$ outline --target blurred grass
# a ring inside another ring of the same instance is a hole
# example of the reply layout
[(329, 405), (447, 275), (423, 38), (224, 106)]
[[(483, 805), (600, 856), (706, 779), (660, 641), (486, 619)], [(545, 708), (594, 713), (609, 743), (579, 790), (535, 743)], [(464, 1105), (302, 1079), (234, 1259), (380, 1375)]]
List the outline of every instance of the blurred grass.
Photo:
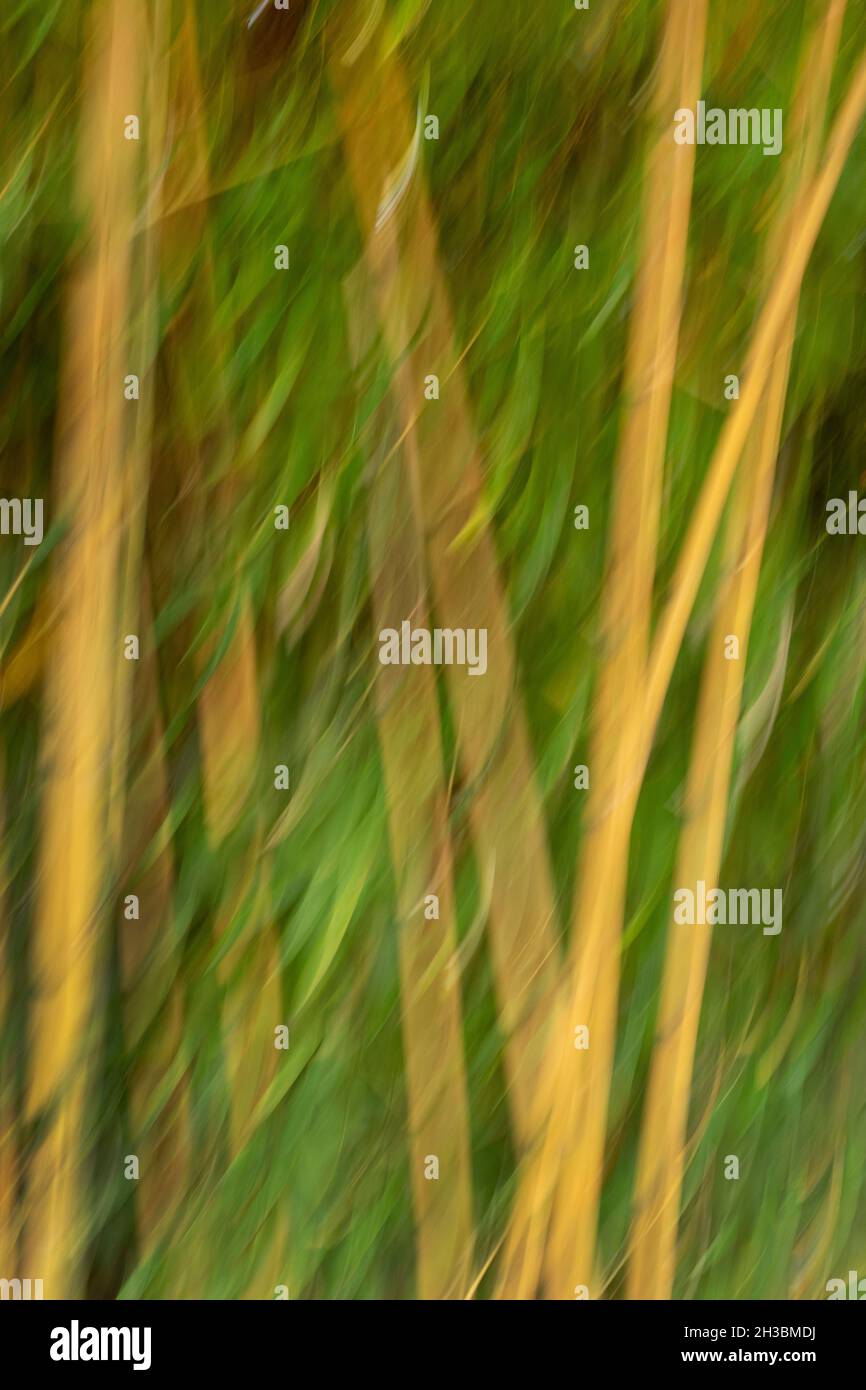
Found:
[[(139, 7), (121, 0), (11, 0), (0, 18), (1, 495), (45, 498), (43, 545), (0, 537), (0, 765), (3, 769), (0, 1274), (45, 1278), (46, 1296), (211, 1297), (396, 1298), (505, 1293), (522, 1203), (535, 1181), (549, 1206), (524, 1208), (536, 1246), (517, 1287), (524, 1296), (592, 1296), (822, 1297), (826, 1280), (866, 1262), (864, 1061), (864, 585), (858, 538), (827, 538), (824, 502), (862, 483), (864, 439), (862, 6), (847, 5), (826, 96), (826, 136), (800, 169), (794, 114), (800, 71), (838, 0), (710, 6), (699, 92), (710, 104), (784, 109), (785, 149), (778, 160), (749, 147), (698, 147), (683, 258), (679, 339), (655, 433), (637, 424), (627, 362), (656, 278), (640, 279), (662, 233), (643, 214), (666, 5), (476, 7), (411, 0), (374, 7), (295, 0), (289, 13), (175, 0)], [(629, 1266), (644, 1111), (667, 1101), (665, 1076), (648, 1090), (664, 973), (686, 968), (668, 925), (693, 777), (717, 774), (700, 708), (734, 577), (755, 595), (728, 725), (730, 780), (712, 804), (716, 843), (688, 861), (718, 883), (783, 887), (784, 930), (716, 929), (661, 1175), (674, 1207), (665, 1258)], [(433, 624), (490, 628), (489, 674), (410, 670), (389, 703), (376, 655), (384, 611)], [(570, 1039), (584, 1021), (599, 1049), (582, 1111), (559, 1076), (561, 1130), (542, 1144), (555, 1091), (544, 1058), (581, 1066)], [(627, 786), (615, 874), (594, 854), (598, 809)], [(568, 976), (589, 940), (606, 970), (573, 1019)], [(402, 198), (376, 232), (383, 190), (398, 168), (412, 168)], [(427, 111), (439, 116), (439, 141), (412, 136)], [(418, 912), (425, 892), (440, 893), (439, 923)], [(142, 116), (141, 142), (121, 138), (127, 113)], [(574, 764), (590, 764), (590, 794), (573, 789)], [(123, 635), (139, 634), (141, 660), (123, 661)], [(123, 400), (126, 373), (141, 375), (141, 401)], [(428, 1153), (441, 1158), (438, 1184), (418, 1173)], [(573, 270), (574, 244), (590, 246), (590, 270)], [(722, 395), (729, 372), (742, 376), (736, 406)], [(646, 448), (646, 493), (628, 469)], [(123, 917), (126, 894), (140, 894), (141, 920)], [(740, 1180), (722, 1178), (728, 1153), (740, 1155)], [(590, 530), (573, 529), (576, 504), (589, 506)], [(122, 1176), (129, 1153), (142, 1160), (137, 1183)], [(432, 371), (442, 399), (423, 398)]]

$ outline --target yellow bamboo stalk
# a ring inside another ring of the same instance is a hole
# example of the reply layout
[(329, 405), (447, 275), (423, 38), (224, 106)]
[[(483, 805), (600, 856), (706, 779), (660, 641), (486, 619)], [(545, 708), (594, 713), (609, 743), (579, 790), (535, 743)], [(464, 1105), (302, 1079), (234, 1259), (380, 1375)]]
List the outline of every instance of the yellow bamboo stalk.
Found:
[(758, 321), (743, 373), (743, 389), (722, 430), (671, 583), (671, 596), (660, 619), (649, 662), (647, 690), (642, 715), (641, 755), (635, 769), (635, 782), (640, 781), (684, 632), (740, 457), (764, 391), (789, 311), (798, 293), (807, 264), (866, 107), (866, 53), (859, 62), (833, 126), (819, 172), (803, 196), (792, 219), (793, 229)]
[(66, 316), (57, 479), (53, 495), (71, 525), (58, 564), (59, 621), (47, 690), (41, 864), (32, 955), (33, 995), (27, 1117), (40, 1122), (39, 1141), (29, 1164), (24, 1264), (33, 1278), (43, 1278), (46, 1298), (82, 1296), (81, 1261), (87, 1225), (83, 1165), (86, 1149), (85, 1111), (94, 1029), (94, 996), (103, 957), (102, 909), (109, 815), (112, 703), (123, 658), (115, 602), (123, 512), (116, 463), (121, 454), (130, 246), (138, 146), (123, 139), (124, 116), (138, 108), (143, 51), (139, 7), (129, 0), (94, 6), (87, 61), (79, 156), (79, 194), (89, 238), (72, 278)]
[[(669, 680), (731, 482), (768, 375), (777, 342), (866, 106), (866, 57), (858, 65), (831, 132), (821, 170), (796, 210), (795, 231), (782, 256), (772, 287), (757, 324), (744, 375), (745, 387), (721, 434), (675, 572), (671, 594), (651, 649), (645, 697), (630, 716), (642, 726), (630, 784), (625, 793), (634, 805)], [(528, 1166), (515, 1206), (510, 1237), (511, 1253), (505, 1262), (502, 1289), (534, 1289), (532, 1262), (526, 1266), (527, 1232), (547, 1227), (544, 1194), (551, 1189), (550, 1166), (556, 1164), (557, 1130), (573, 1132), (573, 1125), (547, 1124), (542, 1142), (555, 1156)], [(539, 1088), (540, 1104), (552, 1105), (552, 1097), (563, 1092), (556, 1075), (565, 1067), (562, 1037), (553, 1037), (547, 1061), (549, 1071)], [(580, 992), (568, 1000), (567, 1017), (574, 1018), (580, 1010)], [(586, 1284), (592, 1276), (584, 1264), (574, 1282)], [(538, 1257), (538, 1241), (534, 1236), (529, 1245)], [(611, 902), (611, 914), (616, 914), (617, 903)], [(631, 737), (626, 727), (622, 738)]]
[[(435, 678), (429, 668), (383, 667), (377, 678), (377, 712), (388, 803), (388, 821), (399, 911), (399, 949), (411, 1175), (417, 1244), (416, 1291), (422, 1300), (464, 1296), (468, 1286), (473, 1242), (469, 1121), (464, 1061), (452, 860)], [(383, 406), (370, 427), (370, 447), (378, 455), (370, 491), (368, 524), (376, 631), (397, 625), (406, 615), (422, 626), (428, 622), (423, 540), (409, 494), (419, 466), (411, 430), (398, 448), (389, 447), (389, 413)], [(362, 262), (346, 286), (350, 338), (356, 363), (364, 356), (375, 320), (375, 304)], [(426, 918), (424, 904), (430, 894), (439, 898), (436, 918)], [(425, 1175), (425, 1167), (434, 1156), (439, 1164), (438, 1180)], [(404, 379), (397, 388), (405, 402), (406, 383)]]
[(610, 1079), (613, 1066), (619, 986), (620, 931), (624, 904), (630, 835), (637, 791), (629, 785), (635, 754), (633, 710), (635, 691), (642, 688), (645, 676), (667, 430), (676, 361), (694, 168), (694, 147), (677, 146), (670, 136), (671, 110), (695, 106), (700, 96), (707, 17), (706, 3), (681, 4), (674, 0), (667, 7), (653, 114), (655, 130), (647, 171), (641, 260), (626, 376), (627, 413), (617, 462), (610, 570), (603, 596), (603, 631), (606, 644), (599, 675), (589, 767), (592, 780), (575, 897), (570, 962), (573, 973), (573, 1024), (589, 1024), (590, 1048), (574, 1057), (580, 1083), (565, 1086), (565, 1097), (574, 1099), (572, 1124), (566, 1129), (561, 1177), (555, 1194), (544, 1272), (547, 1291), (553, 1297), (573, 1297), (574, 1285), (592, 1283), (595, 1237), (601, 1186)]
[[(405, 438), (411, 434), (419, 471), (412, 498), (418, 528), (425, 534), (437, 622), (446, 627), (487, 627), (489, 667), (484, 679), (473, 679), (455, 667), (446, 668), (461, 767), (473, 792), (470, 822), (482, 880), (491, 882), (489, 937), (505, 1045), (505, 1067), (517, 1140), (526, 1143), (531, 1133), (531, 1113), (559, 955), (553, 888), (540, 798), (534, 781), (531, 747), (518, 689), (508, 612), (491, 535), (484, 526), (468, 539), (469, 524), (482, 512), (482, 479), (470, 410), (437, 249), (435, 229), (413, 134), (414, 119), (398, 57), (385, 43), (381, 26), (368, 26), (369, 40), (362, 52), (354, 41), (363, 28), (362, 8), (353, 5), (350, 25), (331, 36), (331, 74), (339, 95), (339, 117), (385, 341), (392, 360), (404, 366), (395, 379)], [(440, 376), (441, 400), (425, 403), (422, 383), (429, 372)], [(409, 176), (402, 196), (399, 169)]]
[[(763, 552), (797, 317), (796, 299), (788, 311), (779, 351), (772, 362), (765, 395), (757, 412), (755, 433), (747, 446), (737, 480), (726, 536), (724, 575), (704, 666), (694, 737), (676, 878), (678, 884), (719, 881), (732, 761), (752, 614)], [(699, 925), (685, 931), (670, 927), (657, 1028), (641, 1136), (630, 1247), (628, 1297), (640, 1299), (670, 1299), (676, 1263), (676, 1238), (684, 1164), (691, 1076), (712, 928)], [(805, 139), (789, 175), (787, 192), (766, 259), (765, 275), (769, 282), (779, 253), (791, 233), (792, 207), (814, 173), (846, 0), (830, 0), (823, 26), (806, 56), (798, 101), (800, 129), (805, 123)], [(724, 651), (726, 634), (739, 636), (740, 660), (726, 661)]]
[[(118, 474), (125, 522), (118, 601), (119, 619), (122, 633), (138, 633), (141, 568), (147, 510), (155, 386), (153, 369), (158, 346), (158, 230), (148, 227), (135, 241), (133, 262), (130, 267), (130, 320), (127, 367), (141, 379), (141, 398), (126, 409), (124, 446)], [(146, 37), (147, 65), (146, 102), (142, 124), (145, 165), (140, 196), (147, 203), (157, 203), (167, 136), (167, 0), (153, 0)], [(128, 761), (130, 712), (134, 695), (136, 666), (124, 661), (118, 680), (114, 701), (109, 834), (114, 856), (121, 853)]]
[[(597, 687), (589, 764), (591, 783), (576, 894), (569, 962), (573, 993), (570, 1012), (561, 1001), (549, 1072), (538, 1094), (537, 1130), (543, 1137), (525, 1170), (500, 1272), (502, 1296), (532, 1297), (544, 1262), (546, 1282), (555, 1296), (572, 1296), (576, 1283), (589, 1287), (615, 1031), (619, 969), (619, 940), (634, 795), (630, 784), (638, 731), (631, 712), (646, 666), (667, 427), (676, 357), (695, 151), (670, 139), (670, 114), (679, 107), (693, 105), (699, 98), (706, 22), (706, 4), (684, 5), (668, 4), (652, 109), (652, 133), (646, 169), (636, 304), (630, 330), (626, 374), (626, 414), (618, 451), (608, 571), (603, 597), (602, 632), (605, 645)], [(576, 1052), (572, 1042), (577, 1025), (589, 1027), (589, 1049)]]
[[(188, 1099), (183, 1079), (183, 1034), (180, 997), (168, 925), (173, 873), (168, 846), (162, 847), (149, 871), (132, 883), (140, 855), (150, 851), (150, 839), (168, 819), (169, 794), (164, 763), (152, 616), (141, 570), (148, 493), (155, 383), (153, 371), (157, 351), (159, 224), (151, 224), (135, 239), (130, 276), (130, 322), (127, 367), (141, 378), (141, 400), (126, 407), (124, 445), (117, 473), (125, 522), (118, 589), (118, 617), (121, 634), (139, 634), (141, 661), (121, 664), (112, 704), (112, 742), (107, 847), (111, 873), (120, 888), (114, 908), (124, 993), (124, 1033), (136, 1060), (127, 1077), (132, 1150), (140, 1162), (140, 1177), (135, 1186), (139, 1251), (144, 1257), (152, 1251), (159, 1229), (171, 1222), (184, 1190), (189, 1159)], [(151, 10), (146, 41), (148, 79), (141, 131), (147, 165), (140, 195), (146, 206), (157, 206), (166, 144), (168, 16), (165, 0), (157, 0)], [(132, 769), (132, 794), (127, 802), (125, 790), (129, 773), (130, 716), (134, 703), (143, 751), (142, 764)], [(135, 889), (141, 900), (141, 919), (128, 921), (120, 913), (120, 902)]]

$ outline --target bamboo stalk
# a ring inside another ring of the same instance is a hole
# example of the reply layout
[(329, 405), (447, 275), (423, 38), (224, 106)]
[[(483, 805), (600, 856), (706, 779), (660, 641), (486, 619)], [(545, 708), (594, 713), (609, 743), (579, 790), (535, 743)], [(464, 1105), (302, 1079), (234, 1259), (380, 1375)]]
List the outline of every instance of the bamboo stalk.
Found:
[(828, 139), (820, 171), (798, 205), (792, 224), (794, 228), (757, 323), (743, 374), (744, 387), (727, 420), (715, 450), (672, 581), (671, 594), (658, 626), (650, 657), (640, 756), (635, 772), (635, 781), (640, 782), (684, 632), (748, 433), (752, 427), (791, 306), (799, 290), (807, 264), (866, 107), (866, 53), (859, 62)]
[[(747, 446), (737, 480), (726, 536), (726, 564), (703, 671), (686, 798), (686, 821), (681, 835), (676, 883), (717, 882), (721, 863), (732, 762), (751, 622), (766, 532), (797, 318), (796, 298), (788, 311), (779, 351), (772, 363), (765, 395), (756, 414), (756, 433)], [(712, 929), (699, 924), (685, 933), (673, 926), (669, 932), (657, 1028), (640, 1143), (630, 1247), (629, 1298), (670, 1299), (676, 1263), (676, 1238), (684, 1165), (690, 1084)], [(845, 0), (831, 0), (822, 28), (809, 50), (802, 71), (798, 104), (805, 129), (804, 147), (788, 178), (788, 193), (766, 256), (765, 275), (771, 281), (774, 265), (791, 231), (799, 194), (814, 175), (835, 56), (845, 9)], [(740, 637), (740, 660), (727, 661), (723, 652), (727, 633)]]
[(123, 490), (116, 473), (122, 446), (123, 383), (137, 146), (123, 140), (123, 117), (138, 104), (143, 50), (138, 27), (139, 9), (128, 0), (93, 8), (79, 155), (79, 194), (90, 238), (72, 278), (68, 302), (56, 497), (71, 526), (59, 563), (58, 600), (61, 611), (47, 693), (41, 866), (32, 957), (33, 982), (32, 1031), (27, 1117), (40, 1124), (27, 1175), (26, 1268), (43, 1281), (46, 1298), (82, 1296), (82, 1263), (86, 1226), (84, 1162), (86, 1149), (85, 1108), (95, 1035), (94, 1002), (104, 955), (100, 919), (107, 866), (112, 713), (122, 653), (115, 598), (123, 517)]
[[(118, 600), (119, 630), (140, 635), (140, 663), (122, 663), (113, 704), (110, 808), (107, 845), (120, 892), (116, 907), (126, 1046), (135, 1057), (127, 1076), (132, 1149), (140, 1161), (140, 1177), (135, 1187), (140, 1255), (147, 1256), (156, 1244), (157, 1232), (171, 1223), (184, 1191), (189, 1161), (188, 1095), (182, 1079), (172, 1084), (171, 1073), (182, 1069), (183, 1034), (180, 996), (168, 927), (173, 875), (169, 847), (164, 845), (141, 880), (132, 881), (140, 856), (150, 852), (152, 836), (160, 835), (170, 812), (150, 601), (142, 568), (156, 384), (154, 368), (158, 351), (159, 223), (151, 224), (135, 240), (131, 282), (128, 368), (141, 376), (141, 399), (127, 410), (128, 428), (119, 476), (125, 527)], [(148, 63), (147, 97), (142, 127), (146, 156), (146, 177), (141, 188), (144, 204), (158, 206), (167, 127), (168, 15), (165, 0), (158, 0), (152, 10), (147, 41)], [(141, 765), (130, 768), (130, 717), (134, 704), (141, 733)], [(135, 887), (141, 902), (141, 919), (129, 921), (120, 915), (120, 903)], [(124, 794), (130, 771), (134, 779), (128, 800)]]
[[(154, 410), (155, 378), (154, 369), (158, 346), (158, 230), (149, 227), (134, 243), (134, 263), (130, 268), (130, 330), (128, 334), (128, 370), (139, 376), (142, 386), (141, 397), (127, 412), (123, 454), (119, 472), (125, 522), (118, 601), (119, 621), (123, 633), (138, 633), (140, 615), (139, 600), (147, 505)], [(167, 62), (167, 0), (155, 0), (147, 40), (148, 70), (144, 121), (145, 169), (141, 195), (146, 202), (158, 201), (161, 166), (165, 151), (167, 116), (166, 66)], [(133, 702), (136, 666), (124, 661), (118, 680), (114, 703), (109, 832), (113, 854), (120, 855), (125, 807), (124, 791), (128, 767), (130, 710)]]
[(636, 801), (628, 786), (634, 758), (633, 692), (642, 687), (645, 677), (667, 430), (676, 361), (694, 171), (694, 148), (674, 145), (669, 128), (671, 110), (695, 105), (700, 96), (707, 17), (706, 3), (682, 6), (674, 0), (667, 9), (653, 113), (657, 126), (647, 174), (643, 245), (626, 379), (627, 412), (616, 470), (611, 566), (603, 597), (605, 652), (599, 677), (590, 761), (592, 781), (575, 898), (570, 964), (574, 975), (573, 1022), (590, 1024), (590, 1049), (579, 1056), (580, 1082), (564, 1091), (577, 1102), (565, 1138), (565, 1153), (553, 1208), (544, 1275), (548, 1292), (555, 1297), (572, 1297), (575, 1283), (591, 1284), (602, 1175), (609, 1089), (613, 1065), (619, 985), (619, 930), (624, 908), (630, 834)]
[[(386, 345), (393, 362), (403, 364), (395, 379), (404, 432), (419, 463), (412, 498), (418, 529), (424, 534), (437, 620), (447, 627), (485, 627), (488, 632), (488, 673), (479, 681), (451, 666), (446, 673), (461, 766), (472, 791), (470, 823), (482, 879), (492, 883), (488, 928), (505, 1049), (505, 1064), (514, 1131), (520, 1143), (528, 1142), (540, 1060), (556, 978), (558, 946), (554, 895), (541, 805), (534, 779), (531, 747), (518, 689), (508, 612), (491, 535), (483, 528), (468, 542), (462, 533), (481, 508), (482, 482), (476, 441), (437, 248), (433, 218), (413, 140), (411, 109), (397, 55), (388, 51), (379, 25), (360, 56), (348, 61), (349, 39), (336, 33), (332, 38), (331, 75), (338, 92), (341, 129)], [(407, 151), (411, 176), (403, 200), (394, 203), (395, 173)], [(440, 376), (441, 400), (425, 404), (422, 385), (428, 372)], [(354, 6), (355, 36), (362, 28), (359, 8)]]
[[(399, 913), (399, 949), (411, 1173), (417, 1244), (416, 1295), (424, 1300), (464, 1296), (468, 1286), (473, 1241), (469, 1120), (464, 1061), (452, 860), (437, 697), (433, 672), (423, 667), (406, 672), (383, 666), (377, 681), (377, 709), (388, 802), (388, 820)], [(421, 625), (428, 623), (423, 539), (409, 495), (419, 467), (411, 430), (398, 448), (389, 439), (389, 414), (383, 406), (371, 424), (371, 445), (377, 455), (370, 493), (368, 522), (376, 631), (398, 624), (406, 614)], [(375, 303), (361, 266), (347, 285), (349, 331), (356, 365), (365, 353), (364, 327), (375, 323)], [(439, 899), (436, 919), (425, 917), (425, 901), (431, 893)], [(439, 1159), (439, 1179), (429, 1181), (424, 1170), (431, 1157)]]
[[(700, 92), (707, 5), (668, 4), (652, 110), (652, 134), (646, 169), (636, 304), (630, 330), (625, 387), (627, 407), (618, 453), (608, 569), (603, 597), (602, 632), (605, 645), (596, 692), (590, 760), (591, 784), (577, 885), (568, 968), (573, 990), (570, 1008), (561, 1000), (550, 1075), (540, 1093), (536, 1124), (543, 1137), (527, 1169), (516, 1204), (500, 1273), (502, 1296), (532, 1297), (544, 1263), (546, 1283), (555, 1296), (571, 1296), (575, 1284), (590, 1285), (618, 998), (619, 942), (634, 797), (629, 790), (638, 729), (631, 712), (646, 666), (667, 427), (676, 357), (695, 151), (670, 140), (670, 111), (696, 103)], [(578, 1024), (589, 1026), (589, 1049), (576, 1053), (570, 1040)]]
[[(866, 59), (862, 59), (856, 71), (829, 138), (821, 171), (797, 208), (796, 232), (787, 246), (757, 324), (744, 374), (745, 388), (724, 427), (678, 562), (669, 599), (650, 653), (645, 698), (630, 716), (642, 726), (630, 783), (624, 792), (634, 806), (663, 700), (724, 503), (766, 380), (778, 337), (807, 262), (866, 105)], [(528, 1231), (546, 1221), (544, 1193), (550, 1190), (549, 1159), (529, 1167), (515, 1206), (510, 1238), (511, 1252), (504, 1265), (503, 1288), (534, 1288), (533, 1270), (525, 1264)], [(563, 1044), (553, 1041), (548, 1058), (550, 1073), (539, 1089), (540, 1104), (553, 1104), (548, 1098), (563, 1090), (556, 1077), (564, 1066)], [(561, 1123), (546, 1126), (543, 1144), (558, 1153), (556, 1133), (574, 1128)], [(576, 991), (567, 1008), (569, 1020), (579, 1014), (582, 994)], [(584, 1263), (576, 1282), (587, 1283), (591, 1276)], [(622, 737), (631, 737), (627, 726)], [(616, 914), (616, 903), (608, 904)]]

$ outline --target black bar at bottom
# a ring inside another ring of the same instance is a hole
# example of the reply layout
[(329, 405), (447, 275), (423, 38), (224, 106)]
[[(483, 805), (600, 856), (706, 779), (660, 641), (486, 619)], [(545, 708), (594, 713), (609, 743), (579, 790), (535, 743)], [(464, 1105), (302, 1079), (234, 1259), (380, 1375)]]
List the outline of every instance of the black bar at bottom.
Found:
[(6, 1367), (62, 1379), (81, 1374), (91, 1379), (102, 1371), (157, 1379), (185, 1372), (274, 1374), (281, 1368), (294, 1379), (344, 1364), (356, 1371), (383, 1372), (390, 1366), (389, 1378), (413, 1380), (414, 1346), (426, 1381), (440, 1366), (444, 1374), (474, 1367), (518, 1373), (521, 1362), (539, 1357), (552, 1370), (557, 1352), (573, 1367), (592, 1365), (594, 1370), (664, 1372), (673, 1369), (806, 1366), (822, 1375), (858, 1366), (865, 1324), (861, 1313), (841, 1300), (806, 1302), (757, 1301), (648, 1303), (613, 1301), (503, 1305), (496, 1302), (441, 1305), (391, 1304), (383, 1315), (373, 1302), (50, 1302), (0, 1301), (0, 1331)]

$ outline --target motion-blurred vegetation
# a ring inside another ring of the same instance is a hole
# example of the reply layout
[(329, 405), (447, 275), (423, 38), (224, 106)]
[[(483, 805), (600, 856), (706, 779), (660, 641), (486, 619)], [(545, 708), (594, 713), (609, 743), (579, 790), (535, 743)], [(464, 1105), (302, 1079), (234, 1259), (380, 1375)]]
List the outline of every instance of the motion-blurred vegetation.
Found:
[[(6, 0), (0, 20), (2, 497), (44, 497), (47, 535), (38, 548), (0, 537), (2, 1068), (0, 1072), (0, 1275), (42, 1277), (49, 1297), (253, 1298), (574, 1297), (823, 1298), (827, 1279), (866, 1264), (866, 541), (826, 535), (825, 504), (864, 480), (865, 9), (843, 0), (614, 0), (458, 4), (458, 0), (292, 0), (289, 11), (221, 0)], [(377, 633), (404, 620), (490, 630), (488, 674), (379, 667)], [(673, 887), (693, 881), (783, 888), (784, 930), (672, 927)], [(673, 112), (702, 98), (720, 107), (782, 108), (784, 148), (675, 146)], [(740, 662), (723, 660), (728, 633), (739, 635)]]

